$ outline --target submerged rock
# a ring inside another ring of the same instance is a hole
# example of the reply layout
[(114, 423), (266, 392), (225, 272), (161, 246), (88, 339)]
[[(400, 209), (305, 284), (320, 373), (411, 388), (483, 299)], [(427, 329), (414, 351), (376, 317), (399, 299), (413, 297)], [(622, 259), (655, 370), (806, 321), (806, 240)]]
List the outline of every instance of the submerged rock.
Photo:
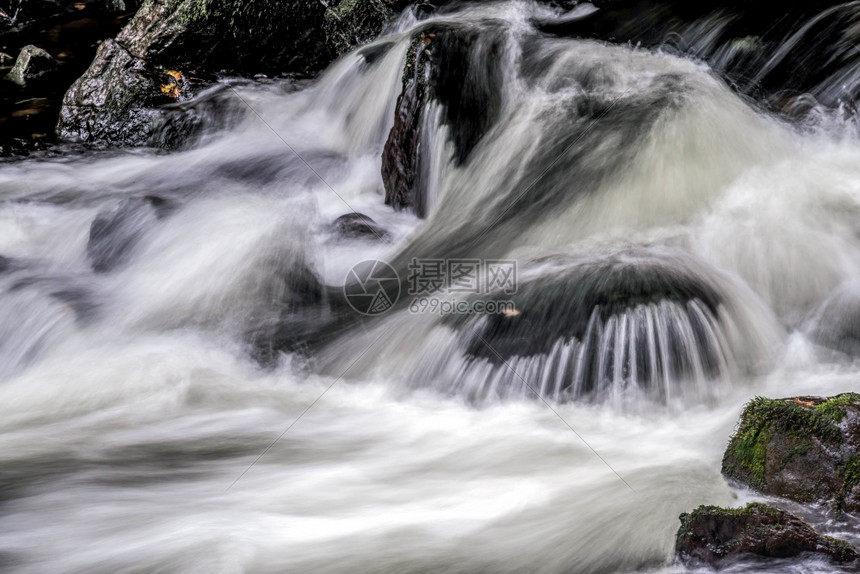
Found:
[(367, 239), (384, 241), (390, 239), (390, 234), (376, 223), (373, 219), (363, 214), (354, 212), (343, 215), (337, 218), (331, 225), (331, 230), (339, 236), (344, 238), (355, 239)]
[(701, 506), (689, 513), (680, 515), (681, 526), (676, 535), (675, 551), (680, 560), (688, 564), (705, 563), (716, 567), (720, 567), (740, 558), (754, 556), (770, 558), (782, 558), (795, 557), (805, 553), (821, 554), (840, 564), (860, 561), (860, 553), (847, 542), (818, 534), (812, 527), (788, 512), (760, 503), (751, 503), (744, 508), (728, 509), (712, 506)]
[(283, 353), (292, 353), (303, 354), (319, 332), (325, 329), (330, 314), (326, 304), (326, 289), (316, 274), (307, 264), (299, 262), (288, 269), (282, 269), (278, 275), (281, 287), (270, 303), (260, 310), (259, 316), (250, 318), (253, 326), (244, 336), (250, 347), (251, 356), (263, 366), (274, 366)]
[(116, 39), (101, 45), (91, 66), (66, 94), (57, 130), (59, 136), (66, 139), (104, 142), (125, 145), (144, 145), (148, 143), (158, 114), (157, 107), (190, 97), (194, 86), (183, 86), (178, 78), (200, 78), (203, 86), (219, 72), (252, 76), (259, 73), (306, 72), (319, 69), (330, 60), (331, 55), (325, 44), (322, 30), (324, 6), (314, 0), (299, 0), (287, 3), (270, 0), (152, 0), (145, 3)]
[(454, 148), (454, 160), (458, 165), (466, 162), (474, 148), (496, 120), (500, 111), (502, 74), (500, 58), (502, 49), (501, 30), (477, 30), (472, 28), (434, 24), (426, 27), (412, 38), (403, 72), (402, 89), (396, 103), (394, 122), (384, 148), (382, 160), (382, 176), (385, 189), (385, 203), (397, 209), (410, 209), (423, 218), (428, 209), (426, 183), (422, 178), (422, 170), (429, 160), (429, 134), (423, 133), (423, 129), (432, 119), (426, 115), (434, 104), (440, 107), (441, 114), (439, 121), (448, 128)]
[(128, 260), (132, 251), (146, 231), (172, 212), (176, 207), (173, 202), (157, 196), (146, 196), (141, 198), (130, 198), (122, 201), (113, 209), (99, 213), (91, 225), (89, 239), (87, 246), (87, 255), (95, 272), (111, 271)]
[(556, 400), (604, 401), (628, 396), (636, 401), (646, 399), (661, 402), (683, 399), (706, 400), (713, 396), (721, 378), (766, 360), (768, 352), (759, 345), (773, 334), (769, 323), (740, 303), (736, 288), (715, 270), (678, 250), (624, 247), (574, 256), (547, 258), (517, 270), (498, 261), (485, 277), (497, 280), (511, 272), (513, 281), (498, 287), (490, 297), (478, 296), (486, 312), (448, 315), (444, 320), (460, 333), (465, 363), (454, 384), (479, 398), (489, 391), (503, 396), (523, 390), (522, 374), (544, 398)]
[(19, 54), (13, 68), (6, 77), (6, 79), (19, 85), (24, 86), (35, 81), (41, 80), (59, 68), (61, 64), (46, 51), (33, 45), (28, 45), (23, 48)]
[(728, 478), (766, 494), (779, 496), (805, 503), (821, 502), (831, 504), (836, 511), (860, 512), (860, 393), (847, 393), (826, 399), (819, 397), (800, 397), (781, 399), (756, 398), (747, 405), (743, 413), (737, 430), (731, 439), (722, 461), (722, 472)]
[(848, 284), (841, 287), (816, 310), (807, 330), (810, 337), (814, 342), (827, 348), (854, 357), (860, 356), (860, 287), (855, 284)]

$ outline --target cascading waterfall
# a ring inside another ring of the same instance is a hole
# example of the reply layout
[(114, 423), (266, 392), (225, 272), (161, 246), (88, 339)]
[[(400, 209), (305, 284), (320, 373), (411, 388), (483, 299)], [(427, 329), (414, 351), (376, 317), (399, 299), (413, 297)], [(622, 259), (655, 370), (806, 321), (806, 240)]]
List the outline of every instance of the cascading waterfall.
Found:
[[(527, 2), (460, 5), (421, 19), (408, 12), (383, 37), (339, 59), (315, 82), (226, 80), (186, 106), (228, 111), (180, 151), (82, 151), (0, 164), (0, 569), (18, 572), (424, 572), (682, 572), (670, 559), (678, 514), (702, 503), (733, 505), (739, 495), (719, 476), (719, 458), (742, 405), (754, 395), (832, 394), (857, 389), (856, 287), (860, 271), (860, 144), (852, 114), (859, 59), (851, 55), (857, 2), (823, 10), (772, 38), (729, 41), (733, 20), (720, 14), (667, 33), (660, 50), (567, 38), (541, 29), (575, 24), (596, 11), (586, 5), (568, 11)], [(409, 292), (408, 276), (414, 260), (517, 261), (517, 289), (453, 294), (445, 282), (420, 296)], [(840, 31), (814, 88), (773, 112), (740, 77), (767, 83), (821, 29)], [(382, 316), (364, 317), (349, 307), (342, 289), (350, 268), (368, 259), (388, 262), (401, 281), (400, 298)], [(416, 180), (427, 217), (386, 205), (381, 163), (390, 177)], [(404, 108), (404, 67), (427, 66), (415, 108)], [(415, 311), (418, 297), (466, 303), (470, 313), (444, 315)], [(416, 121), (415, 154), (393, 157), (402, 118)], [(818, 527), (857, 542), (856, 523), (819, 520)], [(828, 564), (804, 559), (779, 565), (785, 572), (830, 572)], [(471, 312), (487, 301), (510, 304), (506, 312)], [(442, 81), (432, 70), (439, 61), (460, 66)], [(758, 42), (774, 44), (764, 60), (749, 53)]]
[[(729, 372), (728, 366), (732, 359), (721, 331), (723, 327), (706, 306), (695, 300), (684, 305), (667, 301), (638, 306), (627, 313), (610, 316), (605, 322), (600, 319), (600, 307), (594, 309), (582, 340), (558, 341), (547, 354), (531, 358), (514, 358), (497, 367), (485, 361), (468, 365), (460, 378), (466, 394), (487, 393), (507, 398), (511, 396), (527, 396), (532, 393), (557, 401), (569, 397), (574, 399), (592, 396), (599, 400), (627, 393), (632, 394), (637, 401), (646, 398), (669, 401), (680, 393), (707, 395), (711, 379), (725, 377)], [(532, 390), (524, 381), (538, 381), (540, 386)]]

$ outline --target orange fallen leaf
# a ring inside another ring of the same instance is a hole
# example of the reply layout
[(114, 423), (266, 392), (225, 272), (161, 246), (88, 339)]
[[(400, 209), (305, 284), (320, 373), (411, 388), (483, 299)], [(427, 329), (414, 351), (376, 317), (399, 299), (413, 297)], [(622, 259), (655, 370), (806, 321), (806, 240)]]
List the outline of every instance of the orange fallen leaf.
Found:
[(506, 317), (510, 318), (520, 316), (521, 312), (515, 309), (506, 309), (504, 312), (505, 317)]
[(181, 72), (176, 70), (169, 70), (165, 73), (173, 80), (165, 84), (161, 85), (160, 89), (162, 93), (174, 99), (180, 98), (181, 93), (181, 88), (178, 83), (184, 78)]
[(179, 87), (176, 83), (171, 83), (169, 84), (161, 85), (160, 89), (162, 93), (170, 97), (175, 99), (179, 97), (181, 93), (181, 89)]
[(82, 2), (77, 2), (73, 4), (73, 7), (78, 10), (83, 10), (86, 8), (86, 4)]
[(794, 398), (794, 402), (799, 405), (803, 406), (810, 407), (814, 406), (814, 401), (804, 401), (799, 398)]

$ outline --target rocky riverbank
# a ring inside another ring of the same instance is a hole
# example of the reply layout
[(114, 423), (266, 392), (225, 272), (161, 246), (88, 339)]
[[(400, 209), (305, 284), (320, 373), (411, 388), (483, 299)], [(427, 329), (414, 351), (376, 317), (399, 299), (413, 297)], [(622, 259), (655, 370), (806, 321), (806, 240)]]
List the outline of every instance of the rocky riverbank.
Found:
[[(375, 38), (406, 9), (418, 17), (436, 11), (457, 10), (444, 0), (411, 4), (405, 0), (342, 0), (324, 5), (314, 0), (281, 3), (268, 0), (148, 0), (141, 4), (128, 0), (95, 0), (72, 2), (43, 0), (0, 7), (0, 53), (0, 69), (8, 73), (22, 48), (31, 45), (46, 52), (60, 63), (45, 80), (26, 87), (4, 80), (0, 108), (0, 123), (5, 124), (0, 141), (0, 156), (59, 140), (116, 146), (175, 147), (190, 129), (184, 116), (163, 111), (178, 103), (185, 105), (223, 76), (247, 77), (312, 76), (339, 55)], [(799, 2), (779, 5), (787, 14), (775, 23), (742, 2), (708, 2), (694, 5), (670, 0), (654, 5), (632, 0), (595, 2), (596, 11), (581, 10), (575, 2), (547, 2), (548, 9), (556, 15), (533, 22), (540, 33), (676, 50), (706, 60), (736, 89), (776, 112), (794, 114), (809, 107), (803, 93), (835, 106), (843, 102), (845, 94), (815, 93), (815, 87), (853, 56), (835, 53), (827, 38), (845, 32), (840, 14), (820, 19), (806, 33), (821, 36), (802, 53), (777, 51), (801, 21), (828, 7)], [(409, 152), (421, 136), (417, 132), (423, 108), (433, 100), (442, 104), (456, 140), (458, 158), (462, 160), (489, 124), (494, 107), (471, 106), (469, 97), (476, 69), (468, 63), (493, 62), (493, 55), (470, 53), (468, 37), (453, 29), (438, 38), (428, 29), (414, 58), (416, 68), (426, 69), (429, 89), (411, 88), (407, 72), (393, 132), (383, 158), (388, 203), (423, 213), (421, 184), (414, 175), (422, 158)], [(492, 102), (498, 95), (491, 83), (481, 83), (474, 97)], [(444, 83), (434, 71), (442, 62), (453, 75)], [(155, 134), (173, 121), (167, 137)], [(456, 90), (454, 77), (463, 84)]]
[[(722, 472), (730, 482), (757, 492), (823, 508), (837, 519), (860, 510), (860, 394), (847, 393), (831, 397), (798, 397), (779, 399), (756, 398), (746, 406), (723, 458)], [(739, 510), (704, 506), (680, 517), (681, 525), (676, 538), (676, 555), (685, 563), (704, 562), (718, 567), (743, 558), (783, 558), (808, 553), (822, 554), (839, 563), (860, 567), (860, 553), (848, 543), (821, 535), (801, 519), (771, 505), (756, 503)]]

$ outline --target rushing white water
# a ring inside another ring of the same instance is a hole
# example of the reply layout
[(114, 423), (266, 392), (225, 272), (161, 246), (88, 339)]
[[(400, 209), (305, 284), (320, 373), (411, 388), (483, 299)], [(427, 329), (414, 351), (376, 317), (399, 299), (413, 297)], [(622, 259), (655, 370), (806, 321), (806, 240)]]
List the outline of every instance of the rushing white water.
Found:
[[(225, 131), (209, 134), (191, 149), (166, 155), (141, 152), (0, 164), (0, 256), (0, 329), (0, 569), (18, 572), (684, 572), (671, 558), (678, 515), (700, 504), (734, 505), (753, 496), (727, 486), (719, 471), (721, 454), (744, 403), (755, 395), (833, 394), (860, 389), (848, 326), (831, 319), (857, 313), (856, 281), (860, 279), (860, 143), (851, 124), (833, 117), (801, 130), (755, 110), (700, 62), (637, 48), (544, 37), (534, 32), (530, 18), (556, 15), (528, 3), (473, 7), (436, 21), (473, 27), (502, 38), (499, 118), (459, 166), (438, 107), (425, 117), (423, 139), (430, 208), (426, 221), (384, 206), (379, 157), (392, 123), (411, 31), (426, 24), (404, 17), (378, 58), (347, 54), (311, 86), (236, 83), (221, 96), (250, 106)], [(522, 316), (546, 303), (550, 319), (521, 331), (487, 328), (487, 317), (459, 322), (398, 307), (375, 321), (337, 314), (339, 288), (352, 265), (369, 258), (390, 261), (400, 272), (413, 257), (515, 259), (521, 264)], [(130, 246), (121, 261), (96, 274), (87, 255), (91, 223), (110, 209), (129, 212), (123, 228)], [(365, 213), (389, 233), (387, 242), (340, 238), (329, 227), (334, 218), (353, 211)], [(283, 329), (300, 342), (262, 366), (251, 348), (271, 330)], [(814, 518), (828, 532), (859, 541), (858, 524)], [(611, 260), (627, 282), (583, 284)], [(809, 559), (778, 564), (783, 572), (832, 571), (832, 566)], [(503, 365), (474, 341), (481, 332), (510, 359)], [(582, 358), (591, 352), (600, 364), (586, 377)], [(302, 287), (314, 274), (334, 290)], [(613, 293), (633, 284), (643, 290), (620, 300)], [(742, 564), (731, 571), (762, 571)]]

